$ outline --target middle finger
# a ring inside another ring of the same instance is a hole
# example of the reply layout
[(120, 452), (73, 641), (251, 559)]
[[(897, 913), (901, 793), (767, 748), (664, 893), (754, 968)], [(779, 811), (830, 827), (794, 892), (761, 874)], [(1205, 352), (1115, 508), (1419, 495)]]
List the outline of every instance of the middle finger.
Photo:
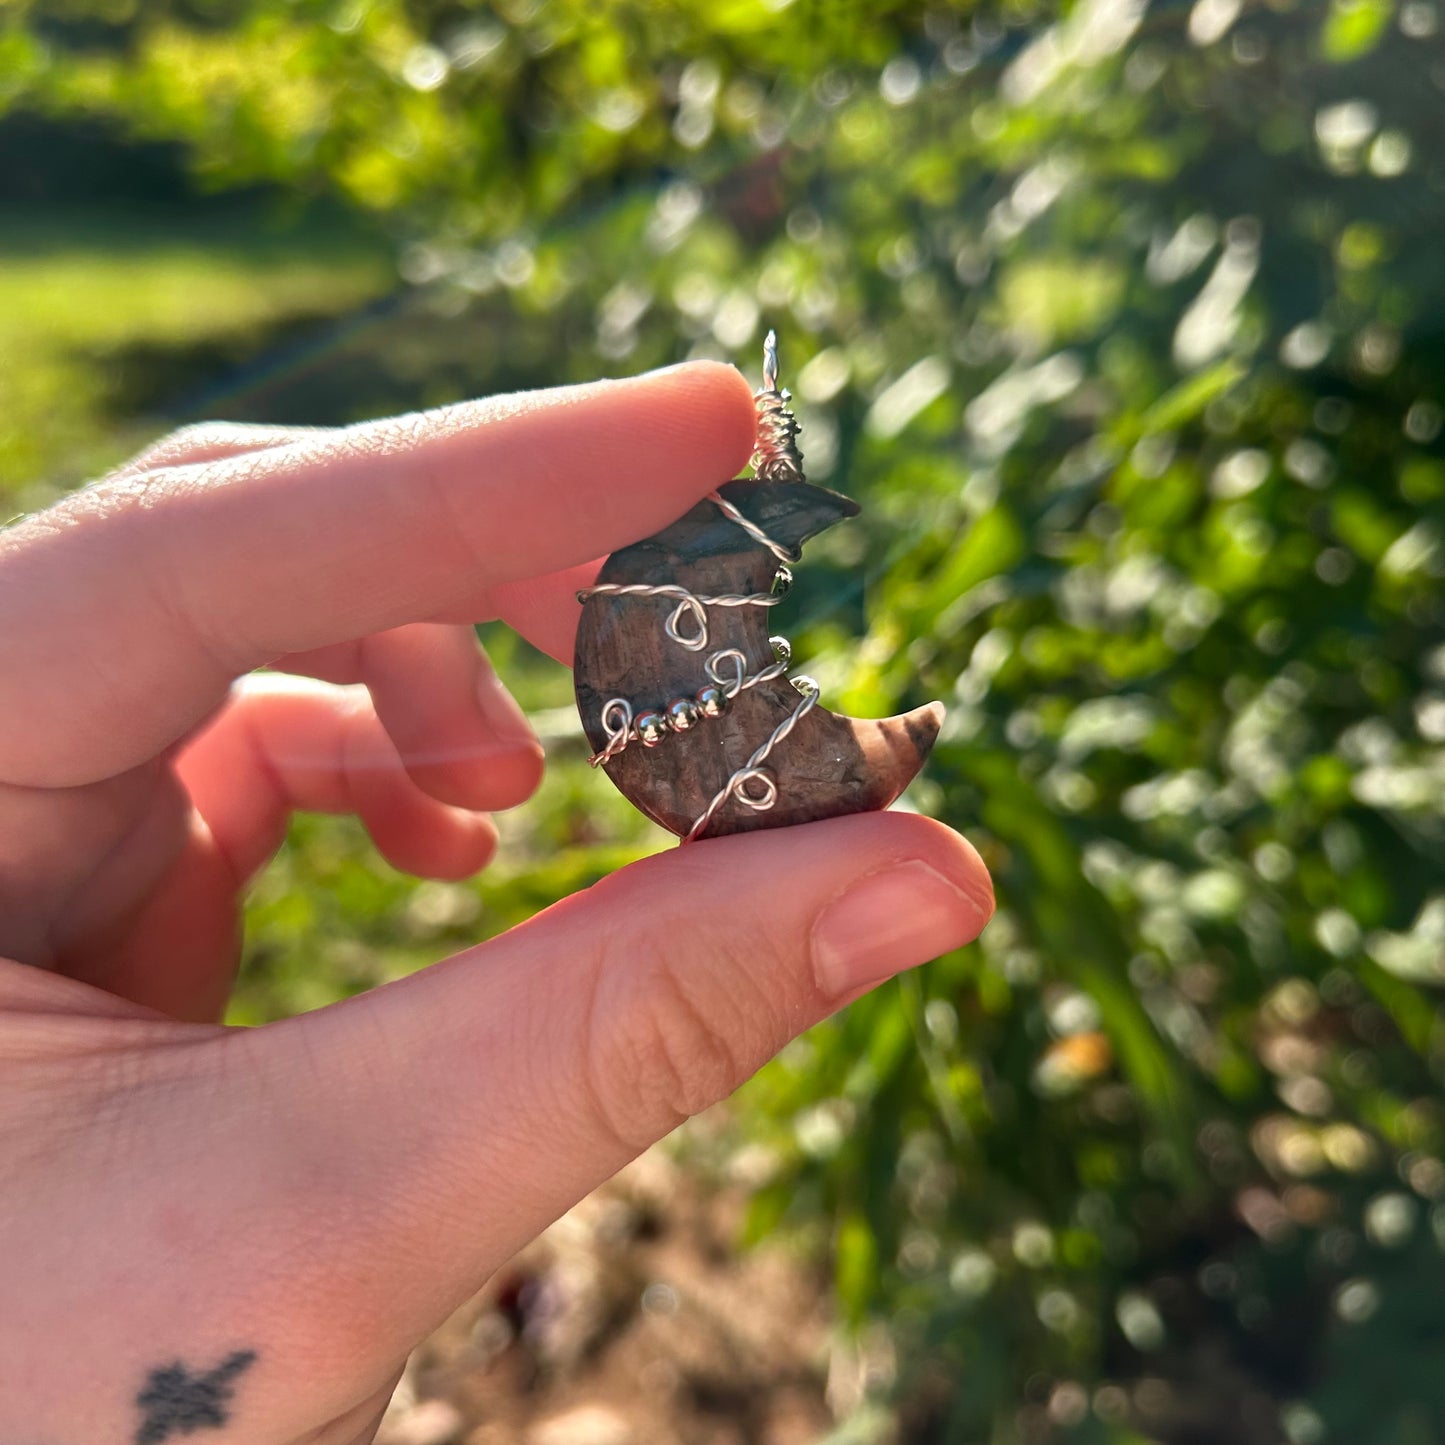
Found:
[(437, 800), (464, 809), (492, 811), (513, 807), (530, 796), (542, 779), (543, 752), (522, 711), (495, 674), (470, 625), (410, 624), (358, 640), (282, 658), (274, 670), (314, 677), (335, 684), (363, 684), (369, 691), (377, 713), (413, 783)]

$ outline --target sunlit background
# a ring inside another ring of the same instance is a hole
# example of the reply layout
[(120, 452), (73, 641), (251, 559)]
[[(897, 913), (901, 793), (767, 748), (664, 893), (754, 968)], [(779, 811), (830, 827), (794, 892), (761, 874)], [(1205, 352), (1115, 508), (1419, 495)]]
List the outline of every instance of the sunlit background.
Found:
[[(943, 697), (950, 721), (912, 804), (967, 831), (995, 870), (1001, 907), (982, 943), (887, 988), (788, 1050), (737, 1101), (576, 1221), (423, 1354), (386, 1429), (396, 1445), (625, 1445), (629, 1442), (1125, 1442), (1439, 1445), (1445, 1430), (1445, 26), (1435, 0), (1019, 0), (1019, 4), (687, 0), (0, 0), (0, 498), (10, 512), (40, 505), (172, 426), (204, 417), (325, 423), (713, 355), (757, 371), (763, 330), (778, 327), (810, 476), (860, 499), (865, 517), (811, 546), (783, 628), (831, 707), (874, 716)], [(565, 672), (490, 629), (492, 654), (536, 717), (553, 762), (541, 796), (504, 821), (504, 859), (475, 884), (421, 884), (388, 871), (348, 822), (306, 818), (256, 892), (234, 1022), (317, 1006), (471, 943), (665, 842), (587, 769)], [(788, 1239), (780, 1284), (743, 1241)], [(748, 1301), (797, 1353), (747, 1340)], [(679, 1264), (704, 1217), (715, 1258)]]

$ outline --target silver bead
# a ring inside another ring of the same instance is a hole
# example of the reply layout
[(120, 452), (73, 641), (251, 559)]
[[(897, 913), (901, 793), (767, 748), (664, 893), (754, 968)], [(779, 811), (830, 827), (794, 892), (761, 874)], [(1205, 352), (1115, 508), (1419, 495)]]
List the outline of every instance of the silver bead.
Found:
[(693, 698), (679, 697), (668, 704), (666, 711), (667, 720), (673, 731), (684, 732), (692, 728), (698, 721), (700, 714), (698, 704)]
[(811, 696), (815, 698), (820, 694), (820, 687), (817, 681), (810, 676), (803, 674), (798, 674), (789, 679), (792, 685), (801, 696)]
[(637, 715), (635, 723), (638, 736), (645, 746), (654, 747), (663, 740), (670, 729), (667, 717), (661, 712), (654, 710), (647, 710)]
[(769, 640), (776, 661), (786, 666), (791, 662), (792, 654), (791, 644), (787, 638), (782, 636), (772, 636)]
[(724, 690), (719, 687), (709, 685), (702, 688), (696, 693), (695, 700), (699, 713), (705, 718), (716, 718), (722, 716), (727, 710), (730, 700)]
[(779, 597), (785, 596), (791, 589), (793, 582), (793, 575), (791, 571), (786, 565), (782, 565), (778, 569), (774, 577), (771, 588), (771, 595)]

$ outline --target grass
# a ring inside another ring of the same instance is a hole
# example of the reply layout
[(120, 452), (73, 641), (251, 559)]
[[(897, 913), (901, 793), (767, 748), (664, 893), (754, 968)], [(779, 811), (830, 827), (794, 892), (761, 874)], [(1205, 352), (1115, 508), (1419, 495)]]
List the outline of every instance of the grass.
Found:
[(310, 216), (279, 221), (254, 202), (242, 210), (235, 207), (128, 213), (70, 209), (0, 213), (0, 505), (25, 510), (118, 462), (150, 438), (184, 419), (183, 398), (205, 380), (258, 354), (293, 327), (341, 316), (386, 293), (394, 283), (390, 253), (380, 240), (333, 218)]

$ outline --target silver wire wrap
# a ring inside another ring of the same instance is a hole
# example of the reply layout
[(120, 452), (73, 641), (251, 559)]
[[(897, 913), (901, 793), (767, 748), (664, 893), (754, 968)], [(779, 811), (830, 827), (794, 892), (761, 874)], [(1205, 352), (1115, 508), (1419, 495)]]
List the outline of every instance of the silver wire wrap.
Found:
[[(600, 584), (577, 591), (578, 600), (584, 602), (596, 595), (630, 595), (678, 598), (678, 605), (669, 616), (664, 629), (668, 638), (690, 651), (700, 651), (707, 646), (709, 638), (706, 608), (710, 606), (735, 607), (750, 605), (769, 607), (777, 605), (783, 597), (770, 594), (727, 594), (715, 596), (697, 595), (677, 584)], [(683, 617), (692, 617), (696, 630), (685, 635), (682, 631)]]
[[(745, 674), (746, 658), (738, 648), (720, 649), (708, 657), (705, 665), (708, 677), (723, 689), (729, 700), (733, 700), (743, 691), (784, 675), (788, 664), (779, 660), (750, 675)], [(732, 677), (723, 677), (720, 670), (724, 660), (732, 661), (734, 669)]]
[(799, 551), (788, 548), (774, 541), (760, 528), (717, 492), (708, 493), (708, 500), (714, 502), (725, 515), (756, 541), (767, 548), (777, 559), (785, 563), (798, 561), (801, 555)]
[[(707, 677), (722, 689), (730, 702), (745, 690), (786, 675), (789, 659), (780, 659), (752, 674), (745, 673), (747, 659), (740, 649), (728, 648), (712, 652), (704, 664)], [(589, 759), (590, 766), (596, 767), (608, 761), (627, 746), (634, 736), (635, 713), (630, 701), (616, 696), (603, 705), (600, 720), (607, 738), (607, 744)], [(664, 586), (651, 587), (645, 584), (605, 586), (583, 589), (578, 595), (584, 602), (589, 595), (612, 592), (673, 595), (686, 589)], [(741, 598), (739, 602), (755, 602), (759, 605), (775, 605), (781, 598), (755, 594)], [(794, 684), (805, 683), (817, 688), (811, 679), (800, 675)], [(732, 675), (724, 675), (723, 662), (732, 662)], [(687, 642), (675, 637), (669, 627), (669, 636), (687, 646)], [(697, 598), (700, 603), (709, 599)]]
[(776, 333), (770, 329), (764, 343), (763, 385), (754, 395), (757, 417), (757, 442), (751, 461), (757, 479), (771, 482), (794, 483), (803, 481), (802, 455), (796, 441), (800, 427), (789, 405), (792, 398), (788, 390), (779, 390), (777, 383), (778, 366)]
[[(817, 702), (818, 694), (815, 683), (810, 690), (801, 692), (799, 704), (789, 716), (782, 721), (748, 759), (746, 763), (732, 774), (725, 785), (714, 797), (683, 839), (684, 843), (695, 841), (704, 831), (716, 813), (729, 797), (734, 797), (745, 806), (756, 811), (766, 811), (775, 805), (778, 793), (776, 780), (759, 766), (770, 756), (774, 747), (786, 737), (801, 719)], [(757, 783), (762, 791), (756, 796), (745, 791), (749, 783)], [(811, 683), (812, 679), (798, 679)]]

